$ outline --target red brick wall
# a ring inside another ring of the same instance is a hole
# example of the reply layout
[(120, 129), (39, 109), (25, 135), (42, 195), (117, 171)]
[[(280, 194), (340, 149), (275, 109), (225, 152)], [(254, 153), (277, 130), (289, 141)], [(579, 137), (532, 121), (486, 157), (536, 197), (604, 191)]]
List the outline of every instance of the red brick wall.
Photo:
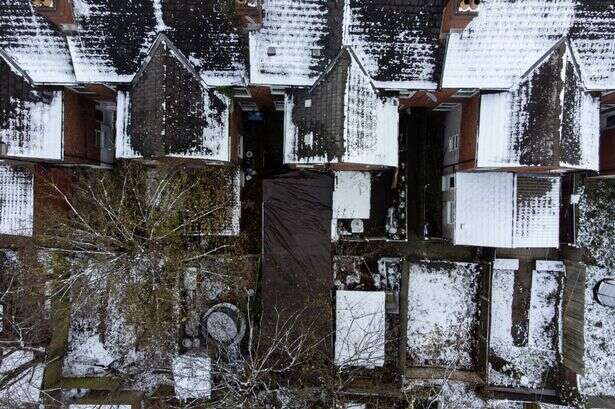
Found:
[(601, 136), (600, 145), (600, 174), (615, 174), (615, 129), (604, 130)]
[(480, 95), (478, 94), (463, 103), (459, 146), (459, 170), (465, 170), (470, 169), (475, 167), (476, 149), (480, 109)]
[(258, 106), (259, 110), (263, 111), (275, 108), (274, 107), (273, 99), (269, 87), (249, 87), (249, 91), (253, 101)]
[(449, 0), (449, 1), (443, 12), (442, 22), (441, 29), (441, 37), (450, 32), (451, 29), (464, 29), (471, 21), (476, 15), (476, 14), (467, 13), (461, 14), (457, 12), (459, 0)]
[(96, 123), (95, 114), (95, 103), (83, 96), (69, 90), (65, 90), (64, 95), (64, 150), (65, 162), (70, 163), (98, 163), (100, 159), (100, 148), (96, 147), (95, 136)]
[(69, 0), (54, 0), (57, 6), (53, 9), (35, 8), (39, 13), (60, 28), (62, 24), (74, 24), (74, 19), (72, 5)]

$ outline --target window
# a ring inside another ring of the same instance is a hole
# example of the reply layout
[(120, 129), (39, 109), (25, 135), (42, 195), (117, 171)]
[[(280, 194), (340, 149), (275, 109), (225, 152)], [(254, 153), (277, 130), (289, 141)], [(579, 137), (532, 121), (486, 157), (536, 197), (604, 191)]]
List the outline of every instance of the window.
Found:
[(449, 135), (448, 144), (448, 151), (451, 152), (458, 150), (459, 138), (459, 133), (457, 133)]
[(454, 224), (455, 222), (455, 202), (453, 201), (447, 201), (446, 204), (447, 224)]
[(102, 133), (100, 129), (96, 129), (95, 132), (95, 147), (99, 148), (101, 147), (102, 137)]
[(310, 108), (312, 105), (312, 100), (310, 99), (306, 99), (304, 104), (306, 108)]
[(450, 189), (454, 189), (455, 187), (455, 179), (454, 175), (451, 175), (449, 178), (448, 188)]
[(275, 110), (278, 111), (284, 111), (285, 107), (285, 105), (284, 100), (274, 100)]
[(270, 56), (275, 56), (277, 52), (275, 47), (271, 46), (267, 48), (267, 55)]

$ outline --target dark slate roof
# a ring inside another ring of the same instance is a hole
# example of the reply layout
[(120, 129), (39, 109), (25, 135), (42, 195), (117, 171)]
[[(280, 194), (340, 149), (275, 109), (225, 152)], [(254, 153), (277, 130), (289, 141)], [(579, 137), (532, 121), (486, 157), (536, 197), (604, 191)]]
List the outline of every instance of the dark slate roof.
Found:
[[(528, 72), (524, 78), (507, 93), (484, 95), (481, 108), (481, 126), (479, 138), (478, 166), (541, 166), (557, 168), (568, 167), (587, 169), (596, 169), (598, 156), (599, 106), (598, 99), (589, 94), (585, 90), (577, 67), (567, 43), (562, 41), (551, 53), (534, 68)], [(503, 110), (495, 108), (502, 102)]]
[(285, 144), (285, 162), (290, 163), (346, 163), (388, 166), (397, 166), (397, 143), (398, 99), (379, 94), (354, 54), (345, 47), (311, 89), (296, 89), (286, 98)]
[(70, 55), (64, 35), (52, 24), (35, 12), (30, 0), (1, 0), (0, 5), (0, 53), (33, 81), (39, 83), (74, 83), (75, 79), (71, 63)]
[(69, 38), (78, 80), (84, 82), (129, 82), (140, 67), (151, 46), (158, 34), (165, 33), (192, 63), (206, 82), (212, 85), (228, 85), (241, 82), (245, 57), (238, 27), (234, 24), (227, 11), (222, 8), (223, 2), (216, 2), (193, 0), (87, 0), (86, 6), (76, 7), (76, 20), (80, 27), (77, 33)]
[(188, 158), (229, 161), (229, 103), (228, 98), (211, 89), (203, 86), (194, 68), (166, 37), (162, 36), (156, 43), (142, 70), (138, 72), (133, 81), (129, 94), (128, 120), (125, 134), (120, 132), (118, 157), (151, 156), (158, 157), (170, 155)]
[(411, 89), (436, 88), (440, 69), (440, 46), (439, 33), (443, 10), (447, 2), (442, 0), (348, 0), (344, 20), (344, 44), (351, 45), (375, 83), (377, 87)]
[[(437, 84), (440, 50), (439, 31), (445, 0), (349, 0), (345, 2), (324, 0), (264, 0), (265, 16), (262, 29), (250, 35), (251, 81), (258, 84), (306, 86), (312, 85), (343, 44), (352, 47), (378, 88), (435, 88)], [(268, 55), (271, 47), (275, 48), (275, 55)]]
[(584, 0), (576, 3), (576, 17), (570, 31), (571, 42), (575, 50), (586, 86), (590, 89), (615, 89), (615, 3), (611, 0)]

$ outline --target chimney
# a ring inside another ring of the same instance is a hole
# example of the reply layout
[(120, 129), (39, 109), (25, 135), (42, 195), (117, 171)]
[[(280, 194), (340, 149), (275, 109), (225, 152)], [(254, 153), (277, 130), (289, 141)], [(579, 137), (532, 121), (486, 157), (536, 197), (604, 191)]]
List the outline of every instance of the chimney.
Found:
[(31, 0), (35, 10), (42, 16), (46, 18), (64, 32), (74, 31), (75, 25), (72, 0)]
[(252, 31), (260, 29), (262, 25), (262, 17), (263, 13), (262, 9), (261, 0), (235, 0), (235, 13), (240, 19), (243, 29), (247, 31)]
[(463, 30), (479, 12), (481, 4), (481, 0), (449, 0), (449, 1), (443, 12), (442, 22), (440, 36), (441, 39), (445, 39), (448, 34), (452, 32), (458, 32)]

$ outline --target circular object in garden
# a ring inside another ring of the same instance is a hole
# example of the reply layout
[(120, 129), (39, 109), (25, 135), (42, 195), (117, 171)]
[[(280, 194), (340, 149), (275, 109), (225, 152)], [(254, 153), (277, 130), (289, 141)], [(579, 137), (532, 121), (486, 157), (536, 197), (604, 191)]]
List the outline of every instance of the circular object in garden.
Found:
[(239, 343), (244, 336), (246, 327), (245, 320), (240, 310), (234, 305), (227, 303), (222, 303), (214, 306), (207, 311), (203, 316), (201, 320), (201, 327), (209, 338), (222, 345), (233, 345)]

